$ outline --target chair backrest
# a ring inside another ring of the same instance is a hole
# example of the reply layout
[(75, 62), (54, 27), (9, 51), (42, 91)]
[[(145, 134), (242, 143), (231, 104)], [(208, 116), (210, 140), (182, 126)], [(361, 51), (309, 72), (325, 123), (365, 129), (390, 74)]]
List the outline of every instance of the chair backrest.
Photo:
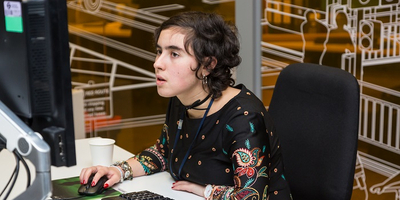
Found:
[(358, 140), (359, 108), (359, 86), (356, 78), (346, 71), (336, 68), (306, 63), (297, 63), (290, 65), (283, 69), (277, 80), (269, 108), (269, 112), (273, 119), (279, 136), (282, 150), (282, 156), (285, 169), (284, 175), (290, 186), (292, 194), (294, 200), (350, 200), (352, 192)]

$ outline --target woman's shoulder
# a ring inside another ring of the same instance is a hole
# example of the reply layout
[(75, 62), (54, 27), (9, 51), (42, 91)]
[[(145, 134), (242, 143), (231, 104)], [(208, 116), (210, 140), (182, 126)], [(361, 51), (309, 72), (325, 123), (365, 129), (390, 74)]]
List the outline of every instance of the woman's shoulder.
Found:
[(221, 109), (221, 113), (224, 117), (226, 123), (231, 123), (233, 122), (241, 124), (243, 122), (251, 120), (256, 120), (262, 122), (269, 127), (269, 125), (272, 125), (272, 120), (266, 108), (263, 103), (254, 93), (249, 90), (243, 85), (239, 85), (234, 88), (241, 90), (238, 94), (227, 103), (223, 109)]
[(234, 100), (237, 105), (248, 110), (249, 111), (257, 111), (255, 112), (264, 111), (265, 109), (265, 107), (263, 103), (253, 92), (248, 89), (242, 84), (235, 86), (235, 88), (241, 91), (235, 96)]
[(222, 95), (222, 99), (217, 100), (217, 105), (213, 108), (218, 110), (213, 113), (218, 113), (218, 115), (222, 115), (226, 118), (231, 118), (243, 112), (249, 113), (265, 113), (267, 112), (264, 105), (258, 97), (249, 90), (243, 85), (239, 85), (235, 87), (232, 87)]

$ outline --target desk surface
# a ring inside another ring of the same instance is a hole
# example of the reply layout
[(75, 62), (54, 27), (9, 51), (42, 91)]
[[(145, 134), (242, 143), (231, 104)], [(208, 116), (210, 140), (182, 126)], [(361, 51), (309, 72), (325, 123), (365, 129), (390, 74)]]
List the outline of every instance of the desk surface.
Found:
[[(122, 192), (127, 192), (144, 190), (148, 190), (177, 200), (190, 199), (196, 200), (197, 199), (205, 199), (190, 193), (172, 190), (171, 187), (174, 181), (167, 171), (156, 174), (135, 178), (131, 181), (125, 181), (114, 186), (114, 188)], [(88, 143), (89, 139), (76, 140), (76, 153), (77, 165), (70, 167), (51, 167), (51, 174), (52, 180), (67, 178), (77, 176), (79, 176), (81, 169), (85, 167), (91, 166), (91, 161), (90, 148)], [(0, 154), (1, 165), (0, 166), (0, 191), (4, 188), (15, 167), (15, 162), (13, 154), (4, 149)], [(18, 180), (13, 190), (8, 199), (12, 199), (22, 192), (26, 186), (26, 174), (23, 168), (20, 171)], [(115, 145), (113, 159), (113, 161), (124, 160), (134, 155), (133, 154)], [(34, 177), (34, 168), (32, 164), (27, 162), (31, 169), (32, 177)]]

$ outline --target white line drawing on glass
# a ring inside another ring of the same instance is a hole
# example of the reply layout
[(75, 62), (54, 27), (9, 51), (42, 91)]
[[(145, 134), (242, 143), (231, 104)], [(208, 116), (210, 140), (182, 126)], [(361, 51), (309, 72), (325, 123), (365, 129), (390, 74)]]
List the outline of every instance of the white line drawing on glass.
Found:
[(234, 0), (202, 0), (203, 3), (210, 4), (218, 4), (223, 3), (236, 1)]
[[(389, 4), (377, 6), (362, 10), (364, 18), (360, 22), (360, 27), (361, 37), (359, 42), (362, 53), (361, 62), (361, 75), (369, 68), (386, 64), (396, 63), (400, 63), (400, 57), (399, 44), (400, 40), (399, 29), (399, 22), (400, 6), (398, 1), (395, 1), (393, 5)], [(372, 97), (368, 95), (362, 94), (361, 100), (364, 105), (364, 111), (362, 117), (363, 127), (363, 131), (360, 135), (360, 140), (370, 143), (384, 149), (400, 154), (400, 105), (377, 98)], [(370, 187), (370, 192), (376, 194), (391, 193), (395, 193), (395, 199), (400, 200), (400, 170), (392, 174), (384, 181)], [(360, 85), (362, 89), (370, 89), (378, 91), (384, 94), (400, 97), (400, 92), (396, 90), (378, 85), (364, 80), (364, 76), (361, 76)], [(368, 117), (369, 104), (373, 112), (372, 117)], [(383, 17), (389, 19), (388, 21), (382, 21)], [(366, 124), (371, 124), (371, 128), (367, 128)], [(383, 127), (389, 127), (385, 131)]]
[(91, 12), (96, 12), (101, 8), (102, 4), (102, 0), (80, 0), (79, 2), (85, 10), (87, 10)]
[[(113, 101), (113, 92), (150, 87), (155, 87), (155, 75), (153, 71), (147, 71), (138, 66), (128, 63), (119, 60), (87, 48), (71, 43), (70, 44), (70, 52), (71, 72), (76, 73), (102, 77), (106, 78), (106, 81), (98, 82), (91, 80), (84, 82), (72, 82), (73, 86), (79, 88), (84, 89), (85, 95), (85, 109), (86, 113), (85, 120), (90, 123), (86, 123), (86, 132), (93, 136), (97, 136), (97, 132), (153, 125), (162, 124), (166, 116), (162, 114), (158, 115), (138, 117), (126, 119), (113, 119), (114, 114)], [(115, 3), (109, 1), (97, 0), (77, 1), (73, 0), (67, 2), (68, 8), (99, 17), (119, 24), (148, 32), (152, 34), (157, 26), (169, 17), (156, 14), (155, 12), (159, 12), (183, 9), (184, 5), (174, 4), (138, 9)], [(79, 26), (69, 25), (69, 30), (70, 34), (92, 41), (131, 55), (153, 62), (156, 54), (118, 41), (93, 32), (87, 31)], [(77, 62), (84, 63), (98, 63), (107, 66), (107, 70), (98, 71), (91, 69), (73, 68), (73, 64)], [(118, 68), (125, 68), (137, 72), (135, 76), (116, 73)], [(116, 79), (135, 80), (136, 84), (120, 85), (114, 84)], [(86, 57), (81, 55), (88, 55)]]
[(359, 152), (361, 162), (362, 162), (364, 167), (369, 169), (383, 176), (388, 177), (386, 180), (380, 183), (373, 185), (369, 188), (369, 190), (372, 194), (376, 194), (379, 195), (385, 193), (395, 193), (395, 200), (399, 200), (400, 196), (399, 190), (400, 188), (400, 181), (397, 177), (399, 176), (400, 172), (400, 166), (393, 164), (381, 159), (367, 154), (362, 152)]
[[(329, 36), (329, 27), (322, 21), (318, 17), (318, 13), (314, 10), (309, 9), (305, 11), (304, 16), (304, 21), (300, 27), (300, 31), (303, 41), (303, 46), (302, 50), (303, 54), (303, 58), (302, 62), (320, 63), (326, 48), (326, 43)], [(308, 49), (312, 45), (316, 52), (320, 52), (322, 54), (312, 55), (308, 55)], [(314, 42), (315, 37), (319, 37), (323, 39), (322, 45), (319, 45)], [(317, 59), (315, 61), (312, 59)]]
[[(261, 46), (266, 47), (263, 52), (262, 77), (277, 76), (281, 68), (292, 62), (306, 62), (311, 60), (315, 63), (324, 64), (324, 57), (330, 52), (332, 48), (341, 53), (335, 53), (340, 56), (334, 59), (339, 61), (336, 66), (353, 74), (359, 80), (361, 91), (360, 131), (359, 136), (360, 140), (375, 146), (400, 155), (400, 106), (397, 100), (393, 102), (371, 96), (364, 92), (368, 89), (387, 96), (400, 97), (400, 88), (393, 88), (366, 80), (367, 75), (371, 77), (368, 70), (387, 64), (400, 63), (400, 4), (398, 0), (346, 0), (326, 0), (326, 8), (316, 9), (303, 7), (303, 1), (278, 0), (265, 0), (265, 10), (262, 25), (282, 34), (291, 34), (292, 38), (301, 37), (301, 44), (293, 39), (290, 45), (280, 44), (275, 41), (267, 42), (263, 40)], [(358, 160), (354, 188), (365, 192), (365, 199), (368, 199), (368, 193), (364, 168), (389, 177), (383, 182), (369, 187), (369, 191), (373, 194), (394, 193), (396, 200), (400, 200), (400, 174), (395, 170), (389, 171), (392, 173), (384, 173), (379, 170), (385, 170), (385, 163), (370, 162), (365, 166), (365, 154), (360, 154)], [(348, 41), (346, 46), (342, 44), (329, 47), (330, 40), (340, 39), (342, 43), (345, 37)], [(317, 53), (307, 55), (313, 50), (321, 49), (320, 43), (324, 44), (322, 56)], [(318, 29), (320, 35), (306, 34), (314, 29)], [(338, 24), (337, 17), (348, 18), (344, 20), (340, 20), (343, 24)], [(262, 86), (262, 89), (273, 89), (274, 86)], [(314, 26), (308, 27), (312, 22)], [(361, 59), (356, 63), (357, 57)], [(352, 7), (358, 4), (358, 8)], [(320, 60), (315, 62), (316, 57)], [(332, 62), (326, 65), (333, 65)]]
[[(95, 1), (101, 6), (94, 11), (89, 9), (88, 11), (84, 6), (80, 5), (78, 1), (72, 0), (73, 1), (68, 1), (67, 6), (72, 9), (78, 10), (82, 12), (90, 14), (112, 21), (120, 22), (125, 25), (135, 28), (153, 33), (155, 28), (157, 24), (160, 24), (168, 18), (164, 16), (156, 14), (150, 11), (154, 10), (158, 12), (163, 11), (178, 10), (184, 8), (184, 6), (177, 4), (173, 4), (166, 6), (160, 6), (151, 8), (141, 9), (132, 8), (127, 6), (123, 6), (119, 4), (108, 1), (98, 0)], [(134, 19), (141, 19), (145, 20), (150, 23), (144, 23)], [(123, 14), (123, 16), (116, 14), (111, 13), (110, 11)], [(154, 23), (155, 25), (149, 24)], [(108, 10), (101, 10), (106, 9)]]
[(394, 174), (383, 182), (372, 186), (370, 189), (371, 193), (381, 194), (386, 193), (395, 193), (395, 199), (398, 200), (400, 199), (400, 180), (396, 181), (393, 181), (394, 178), (400, 176), (400, 171), (396, 171), (398, 172)]
[(183, 9), (184, 7), (183, 5), (177, 4), (170, 4), (166, 5), (156, 6), (154, 7), (142, 8), (139, 10), (148, 12), (152, 13), (168, 11)]
[(368, 198), (368, 189), (366, 183), (366, 177), (363, 162), (361, 158), (360, 153), (357, 153), (357, 158), (356, 162), (355, 175), (354, 174), (355, 185), (353, 185), (353, 190), (358, 190), (363, 191), (365, 196), (365, 200), (369, 199)]
[[(342, 10), (335, 12), (333, 17), (334, 19), (332, 25), (328, 28), (327, 37), (324, 43), (324, 49), (320, 58), (319, 64), (326, 65), (330, 65), (329, 60), (333, 59), (332, 56), (339, 54), (337, 53), (342, 53), (339, 55), (351, 55), (355, 53), (355, 37), (352, 37), (351, 33), (348, 27), (348, 14)], [(334, 35), (341, 35), (340, 40), (340, 45), (337, 45), (338, 41), (332, 44), (330, 40), (335, 40)], [(341, 65), (336, 67), (343, 67), (342, 63), (339, 64)], [(330, 52), (334, 52), (333, 54), (329, 54)], [(342, 57), (337, 58), (342, 60)], [(352, 56), (355, 57), (355, 55)]]
[[(73, 73), (96, 75), (109, 78), (109, 82), (101, 83), (97, 83), (90, 81), (87, 83), (81, 83), (73, 82), (72, 84), (77, 88), (83, 89), (85, 93), (85, 101), (84, 99), (86, 114), (85, 119), (92, 122), (91, 123), (87, 123), (86, 132), (90, 132), (91, 136), (97, 136), (97, 132), (107, 130), (111, 130), (111, 126), (116, 129), (133, 125), (130, 127), (138, 127), (140, 124), (144, 126), (163, 123), (165, 115), (148, 116), (146, 120), (144, 117), (130, 119), (105, 121), (98, 121), (98, 120), (111, 118), (114, 116), (113, 109), (113, 99), (112, 93), (116, 91), (127, 90), (149, 87), (154, 87), (155, 85), (154, 79), (155, 77), (154, 73), (149, 72), (133, 65), (123, 62), (74, 44), (70, 43), (71, 55), (71, 63), (79, 61), (80, 62), (94, 62), (112, 65), (110, 72), (98, 72), (91, 70), (71, 69), (72, 74)], [(116, 73), (118, 67), (124, 67), (142, 74), (144, 76), (130, 76)], [(141, 83), (119, 86), (115, 86), (114, 82), (116, 78), (135, 80), (141, 81)], [(76, 57), (75, 54), (77, 51), (81, 51), (96, 57), (96, 59), (90, 58)], [(118, 121), (119, 125), (115, 125)], [(142, 122), (139, 124), (136, 122)]]

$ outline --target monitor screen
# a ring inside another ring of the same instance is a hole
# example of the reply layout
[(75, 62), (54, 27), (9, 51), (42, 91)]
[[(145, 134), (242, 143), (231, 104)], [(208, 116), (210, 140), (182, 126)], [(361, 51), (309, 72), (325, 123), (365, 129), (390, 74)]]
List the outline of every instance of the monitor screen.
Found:
[(75, 143), (72, 105), (71, 76), (69, 58), (69, 45), (66, 0), (0, 0), (0, 86), (0, 100), (34, 131), (40, 133), (51, 148), (51, 161), (53, 166), (72, 166), (76, 164)]

